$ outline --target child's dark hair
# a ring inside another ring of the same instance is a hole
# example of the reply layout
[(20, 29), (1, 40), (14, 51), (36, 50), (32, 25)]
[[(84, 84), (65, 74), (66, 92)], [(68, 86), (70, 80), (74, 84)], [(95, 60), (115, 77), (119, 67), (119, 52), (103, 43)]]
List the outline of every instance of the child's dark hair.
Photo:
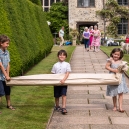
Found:
[(113, 56), (112, 54), (116, 52), (120, 52), (120, 59), (122, 59), (124, 55), (123, 51), (119, 48), (114, 48), (110, 54), (110, 57), (114, 57)]
[(60, 57), (58, 56), (62, 54), (65, 55), (67, 58), (67, 52), (65, 50), (62, 50), (58, 51), (57, 56)]
[(7, 37), (9, 36), (4, 35), (0, 35), (0, 43), (3, 43), (9, 41), (11, 40)]

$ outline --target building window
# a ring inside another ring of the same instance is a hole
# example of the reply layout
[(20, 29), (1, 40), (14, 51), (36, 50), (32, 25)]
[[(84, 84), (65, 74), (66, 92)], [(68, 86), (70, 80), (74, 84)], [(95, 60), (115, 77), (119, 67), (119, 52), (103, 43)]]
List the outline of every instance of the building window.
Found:
[(54, 0), (50, 0), (50, 4), (51, 6), (54, 2)]
[(95, 5), (95, 0), (78, 0), (78, 7), (94, 7)]
[(50, 11), (49, 10), (49, 8), (45, 7), (44, 10), (46, 12)]
[(118, 0), (118, 4), (121, 5), (128, 5), (128, 0)]
[(44, 6), (49, 6), (49, 0), (44, 0)]
[(128, 30), (128, 20), (124, 18), (121, 18), (121, 21), (118, 25), (118, 34), (127, 34)]

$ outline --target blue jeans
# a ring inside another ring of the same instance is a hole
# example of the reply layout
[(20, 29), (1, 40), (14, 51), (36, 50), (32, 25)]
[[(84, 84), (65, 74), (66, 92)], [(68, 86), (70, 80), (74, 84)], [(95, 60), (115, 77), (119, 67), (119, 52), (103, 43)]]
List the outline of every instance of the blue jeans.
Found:
[(84, 42), (85, 48), (89, 48), (89, 39), (84, 39)]

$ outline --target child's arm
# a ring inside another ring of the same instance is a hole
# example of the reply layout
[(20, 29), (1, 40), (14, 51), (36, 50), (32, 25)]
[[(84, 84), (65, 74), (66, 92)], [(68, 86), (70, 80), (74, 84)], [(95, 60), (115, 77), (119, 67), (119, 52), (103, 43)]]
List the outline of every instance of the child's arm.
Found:
[(66, 72), (64, 77), (61, 81), (60, 80), (61, 84), (64, 84), (69, 75), (69, 72)]
[(6, 72), (1, 62), (0, 63), (0, 68), (6, 79), (8, 81), (10, 80), (9, 73), (8, 75), (7, 70)]
[(9, 62), (6, 70), (8, 76), (9, 76), (10, 66)]
[(111, 65), (111, 61), (109, 60), (106, 64), (105, 68), (110, 71), (116, 73), (118, 72), (118, 69), (114, 69), (110, 67)]

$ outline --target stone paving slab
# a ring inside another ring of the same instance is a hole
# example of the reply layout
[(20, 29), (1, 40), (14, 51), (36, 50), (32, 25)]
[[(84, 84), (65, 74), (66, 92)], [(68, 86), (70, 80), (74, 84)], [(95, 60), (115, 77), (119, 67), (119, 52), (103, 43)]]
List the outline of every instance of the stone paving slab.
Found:
[(88, 116), (82, 117), (78, 117), (74, 118), (76, 117), (72, 117), (65, 115), (62, 117), (61, 116), (59, 120), (59, 118), (55, 116), (52, 118), (53, 124), (59, 124), (57, 123), (63, 124), (65, 122), (67, 124), (73, 124), (73, 125), (77, 123), (80, 124), (95, 124), (93, 123), (100, 124), (110, 124), (109, 119), (106, 117), (86, 117)]
[[(106, 106), (108, 110), (112, 110), (113, 108), (113, 104), (112, 103), (110, 104), (106, 104)], [(125, 111), (129, 111), (129, 105), (127, 105), (123, 103), (123, 106), (122, 106)]]
[(83, 88), (84, 90), (69, 90), (69, 89), (68, 87), (67, 95), (72, 94), (76, 95), (81, 94), (88, 94), (88, 90), (85, 90), (85, 87)]
[(90, 129), (90, 128), (88, 124), (86, 125), (78, 124), (80, 125), (67, 124), (69, 125), (63, 124), (57, 124), (59, 125), (56, 124), (54, 125), (50, 125), (49, 129)]
[(93, 124), (95, 125), (90, 125), (90, 129), (129, 129), (129, 125), (107, 125), (103, 124), (105, 125), (101, 125)]
[(84, 98), (89, 99), (93, 98), (92, 99), (98, 98), (96, 99), (102, 99), (104, 97), (100, 94), (91, 94), (93, 95), (87, 94), (78, 94), (78, 96), (77, 96), (70, 94), (68, 97), (67, 95), (67, 99), (73, 99), (71, 98), (76, 99), (83, 99), (81, 98), (85, 99)]
[(105, 94), (105, 91), (101, 90), (96, 90), (98, 91), (94, 90), (89, 90), (89, 94)]
[(110, 117), (110, 118), (112, 122), (112, 124), (119, 124), (117, 125), (121, 124), (120, 125), (124, 124), (125, 125), (129, 125), (129, 117)]
[(76, 85), (74, 86), (69, 86), (68, 89), (68, 93), (70, 89), (71, 90), (77, 90), (75, 91), (80, 90), (86, 90), (99, 91), (101, 90), (99, 86), (95, 85), (96, 86), (91, 85), (93, 86), (82, 85), (80, 86)]
[(124, 94), (123, 99), (129, 99), (129, 92), (128, 94)]
[(105, 116), (110, 117), (108, 116), (113, 117), (127, 117), (127, 114), (125, 113), (121, 113), (117, 111), (114, 111), (114, 112), (111, 110), (96, 110), (98, 109), (94, 110), (91, 109), (90, 112), (90, 116), (99, 116), (97, 117), (102, 116), (107, 117)]
[(100, 109), (101, 110), (105, 109), (106, 111), (106, 107), (105, 104), (67, 104), (67, 109), (70, 110), (68, 109), (75, 110), (93, 110), (94, 109), (95, 110)]
[(129, 118), (129, 110), (126, 110), (127, 115)]
[(112, 104), (112, 99), (89, 99), (89, 104)]
[[(81, 117), (82, 116), (82, 117), (85, 117), (85, 116), (90, 116), (90, 111), (89, 110), (79, 110), (77, 109), (77, 110), (68, 110), (67, 118), (68, 116), (73, 117), (74, 116), (74, 117)], [(62, 115), (61, 112), (54, 111), (54, 116), (56, 116), (56, 117), (59, 116), (62, 117)], [(64, 117), (64, 116), (63, 117)]]
[(68, 105), (72, 103), (77, 104), (88, 104), (88, 100), (87, 99), (83, 100), (85, 99), (68, 99), (67, 102)]

